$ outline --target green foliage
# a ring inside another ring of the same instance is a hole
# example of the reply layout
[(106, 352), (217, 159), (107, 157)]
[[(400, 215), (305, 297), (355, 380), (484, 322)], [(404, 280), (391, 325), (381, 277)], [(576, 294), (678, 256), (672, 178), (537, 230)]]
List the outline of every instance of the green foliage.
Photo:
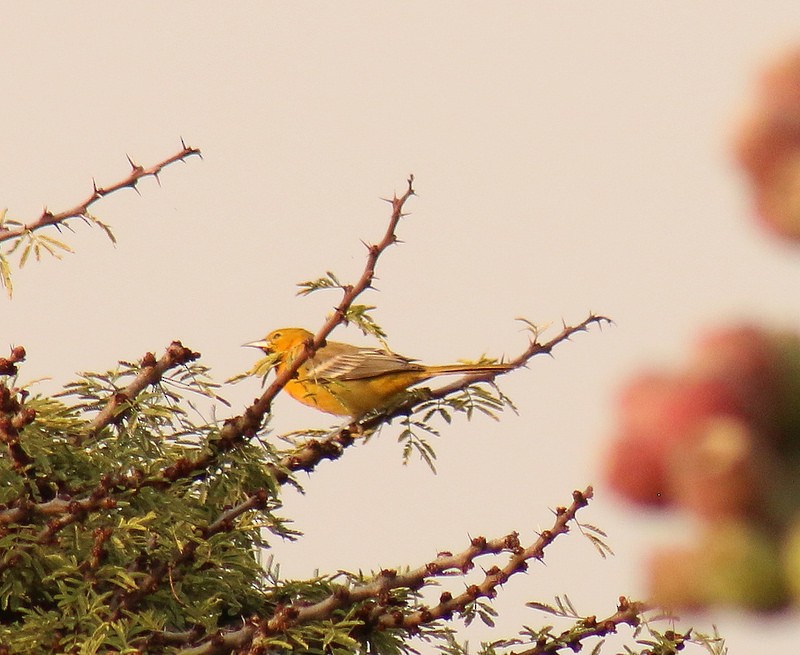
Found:
[[(386, 341), (388, 335), (370, 314), (376, 307), (369, 305), (350, 303), (344, 311), (343, 320), (358, 327), (364, 335), (376, 337), (388, 349)], [(324, 276), (314, 280), (305, 281), (298, 284), (297, 296), (306, 296), (321, 290), (340, 290), (346, 292), (352, 289), (351, 285), (343, 284), (333, 272), (327, 271)]]
[(398, 437), (398, 442), (403, 444), (402, 456), (404, 464), (407, 464), (412, 454), (416, 452), (422, 460), (428, 465), (432, 472), (436, 472), (435, 463), (436, 456), (435, 451), (428, 441), (428, 435), (439, 437), (440, 434), (438, 430), (431, 426), (429, 422), (424, 420), (412, 420), (412, 417), (409, 415), (403, 418), (403, 429)]
[(18, 247), (24, 243), (21, 251), (19, 264), (20, 268), (23, 268), (32, 252), (37, 262), (40, 261), (42, 253), (45, 252), (57, 259), (61, 259), (61, 252), (74, 252), (66, 243), (48, 236), (46, 234), (27, 231), (16, 241), (8, 251), (9, 254), (14, 252)]
[[(555, 597), (554, 604), (531, 602), (527, 606), (556, 617), (560, 623), (567, 623), (566, 627), (557, 630), (555, 625), (545, 625), (534, 628), (526, 626), (521, 630), (518, 637), (483, 644), (478, 655), (543, 655), (548, 653), (571, 652), (581, 647), (585, 648), (593, 643), (591, 655), (607, 652), (620, 652), (611, 648), (619, 648), (608, 641), (613, 634), (627, 655), (676, 655), (684, 651), (691, 643), (710, 655), (727, 655), (727, 648), (715, 628), (712, 636), (690, 629), (684, 632), (675, 632), (674, 617), (649, 610), (640, 603), (632, 603), (621, 597), (617, 612), (603, 619), (579, 614), (567, 596)], [(447, 652), (453, 655), (466, 654), (466, 648), (459, 649), (459, 644), (450, 642)], [(621, 629), (626, 625), (629, 629), (629, 636), (621, 635)]]
[[(198, 393), (214, 394), (202, 367), (189, 366), (150, 390), (122, 404), (117, 421), (90, 438), (92, 418), (142, 370), (128, 363), (106, 373), (88, 373), (67, 387), (66, 394), (74, 403), (16, 392), (22, 408), (36, 413), (21, 435), (25, 456), (0, 458), (0, 514), (3, 526), (0, 542), (0, 643), (13, 644), (14, 652), (31, 653), (79, 649), (83, 652), (124, 650), (154, 631), (183, 630), (199, 625), (211, 631), (243, 614), (265, 611), (269, 607), (265, 574), (256, 560), (255, 550), (264, 546), (263, 528), (283, 537), (293, 536), (278, 515), (277, 485), (265, 465), (276, 457), (270, 449), (251, 445), (219, 453), (211, 465), (192, 477), (170, 476), (171, 467), (212, 448), (219, 429), (214, 424), (193, 422), (190, 408), (176, 389), (189, 388)], [(229, 509), (247, 500), (257, 490), (266, 490), (266, 500), (259, 512), (249, 512), (219, 529), (210, 529)]]
[(11, 297), (13, 293), (13, 285), (10, 266), (7, 259), (3, 253), (0, 253), (0, 283), (6, 290), (9, 297)]
[(376, 308), (374, 306), (354, 304), (349, 307), (345, 313), (345, 320), (353, 324), (360, 329), (364, 335), (376, 337), (382, 343), (384, 347), (389, 348), (386, 340), (388, 335), (369, 313)]
[(111, 229), (111, 227), (96, 216), (87, 211), (83, 211), (80, 216), (86, 223), (93, 225), (101, 229), (101, 230), (111, 242), (112, 244), (116, 245), (117, 240)]
[[(8, 296), (12, 296), (13, 289), (11, 271), (8, 256), (19, 250), (20, 254), (18, 262), (19, 269), (23, 268), (33, 254), (35, 261), (40, 261), (43, 255), (48, 255), (57, 259), (61, 259), (64, 253), (74, 253), (73, 249), (67, 243), (37, 230), (42, 226), (37, 223), (33, 229), (29, 229), (21, 222), (7, 217), (7, 209), (3, 209), (0, 213), (0, 232), (4, 229), (17, 231), (20, 233), (11, 239), (8, 247), (4, 252), (0, 252), (0, 283), (7, 290)], [(87, 211), (79, 215), (85, 222), (98, 227), (103, 231), (112, 243), (116, 244), (116, 239), (109, 225)], [(62, 224), (56, 223), (53, 225), (60, 231)]]
[[(403, 429), (398, 437), (398, 441), (403, 444), (402, 457), (405, 465), (415, 452), (435, 474), (436, 453), (428, 438), (440, 436), (440, 430), (432, 423), (439, 418), (448, 426), (452, 423), (454, 415), (462, 414), (470, 421), (477, 413), (498, 421), (500, 412), (506, 409), (517, 411), (511, 399), (503, 393), (496, 383), (479, 382), (461, 387), (441, 397), (428, 399), (430, 392), (426, 389), (412, 389), (398, 400), (398, 405), (413, 404), (413, 411), (403, 416)], [(496, 363), (491, 360), (480, 359), (479, 364)]]
[(323, 289), (345, 289), (346, 285), (342, 284), (336, 275), (332, 271), (327, 271), (323, 277), (298, 283), (299, 290), (297, 291), (297, 295), (302, 296), (308, 295), (316, 291)]

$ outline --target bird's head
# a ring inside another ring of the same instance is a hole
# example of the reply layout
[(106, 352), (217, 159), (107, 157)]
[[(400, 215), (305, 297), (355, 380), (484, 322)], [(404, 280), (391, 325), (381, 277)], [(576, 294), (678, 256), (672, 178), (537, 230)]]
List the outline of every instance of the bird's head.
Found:
[(262, 340), (255, 341), (244, 344), (243, 346), (259, 348), (268, 355), (273, 354), (282, 354), (286, 353), (308, 341), (313, 339), (313, 334), (307, 330), (300, 328), (281, 328), (271, 332)]

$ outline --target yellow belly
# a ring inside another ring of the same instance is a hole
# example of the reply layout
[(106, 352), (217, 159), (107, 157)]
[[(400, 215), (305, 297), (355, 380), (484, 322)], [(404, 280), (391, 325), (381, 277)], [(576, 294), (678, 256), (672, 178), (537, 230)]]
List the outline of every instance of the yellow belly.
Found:
[(356, 380), (339, 381), (329, 380), (290, 380), (285, 387), (286, 392), (298, 401), (322, 411), (336, 415), (358, 417), (371, 410), (385, 405), (390, 399), (410, 386), (429, 377), (422, 371), (410, 371), (406, 373), (399, 373)]

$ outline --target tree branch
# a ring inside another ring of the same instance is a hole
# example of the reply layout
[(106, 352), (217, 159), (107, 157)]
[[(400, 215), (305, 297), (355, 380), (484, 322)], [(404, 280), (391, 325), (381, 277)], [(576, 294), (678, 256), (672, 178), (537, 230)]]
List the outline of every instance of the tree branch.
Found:
[(443, 594), (438, 605), (431, 608), (423, 607), (404, 618), (399, 624), (393, 612), (384, 612), (377, 622), (379, 628), (401, 627), (407, 630), (414, 630), (423, 624), (427, 624), (439, 619), (448, 619), (454, 612), (463, 613), (471, 603), (480, 598), (494, 598), (498, 587), (515, 574), (528, 571), (528, 560), (534, 559), (541, 560), (544, 555), (544, 551), (558, 536), (569, 532), (569, 525), (575, 518), (578, 511), (586, 506), (594, 494), (591, 486), (582, 491), (574, 490), (572, 503), (567, 507), (559, 507), (555, 509), (556, 518), (552, 527), (542, 532), (536, 540), (526, 548), (518, 547), (513, 549), (507, 564), (502, 568), (494, 566), (486, 571), (483, 581), (476, 585), (471, 585), (460, 595), (452, 597), (447, 593)]
[[(153, 177), (157, 180), (160, 173), (167, 166), (178, 161), (183, 161), (193, 155), (202, 156), (199, 149), (187, 146), (181, 139), (182, 149), (173, 155), (151, 166), (146, 168), (133, 162), (129, 156), (128, 160), (131, 166), (129, 175), (118, 182), (105, 187), (98, 187), (93, 179), (91, 194), (83, 201), (73, 207), (60, 212), (54, 213), (45, 208), (40, 216), (36, 219), (27, 223), (19, 223), (15, 221), (7, 220), (0, 227), (0, 242), (6, 241), (43, 228), (47, 226), (64, 224), (67, 220), (75, 218), (83, 218), (92, 220), (89, 216), (89, 208), (100, 199), (124, 188), (135, 188), (141, 179), (147, 177)], [(14, 227), (6, 227), (9, 225), (17, 225)]]
[[(514, 655), (546, 655), (561, 652), (579, 652), (585, 640), (594, 637), (603, 637), (609, 634), (616, 633), (619, 626), (626, 625), (635, 628), (642, 622), (642, 614), (651, 608), (646, 604), (636, 601), (630, 601), (625, 597), (620, 597), (617, 607), (617, 611), (604, 619), (599, 619), (595, 616), (583, 617), (574, 627), (547, 641), (543, 640), (532, 647), (519, 651), (513, 651)], [(674, 635), (681, 640), (687, 640), (682, 636)]]
[(126, 409), (129, 405), (145, 388), (159, 383), (168, 370), (188, 363), (200, 357), (200, 353), (191, 350), (183, 346), (181, 342), (176, 340), (171, 343), (162, 357), (156, 361), (154, 354), (149, 352), (140, 360), (141, 370), (127, 387), (111, 396), (106, 403), (105, 407), (98, 413), (90, 424), (86, 434), (75, 439), (75, 445), (80, 445), (87, 438), (93, 438), (105, 427), (122, 419)]
[[(183, 655), (216, 655), (247, 647), (255, 637), (267, 637), (277, 635), (302, 624), (330, 619), (335, 612), (369, 600), (377, 601), (378, 613), (370, 608), (368, 629), (381, 630), (397, 628), (412, 632), (424, 624), (431, 624), (441, 619), (447, 619), (454, 613), (464, 613), (476, 599), (494, 597), (496, 590), (512, 576), (527, 570), (527, 562), (532, 559), (542, 559), (545, 550), (558, 536), (567, 532), (578, 511), (587, 505), (593, 494), (593, 488), (589, 487), (582, 491), (574, 491), (571, 505), (555, 509), (556, 518), (551, 528), (542, 532), (532, 544), (523, 549), (515, 532), (495, 540), (487, 540), (481, 537), (473, 538), (469, 546), (458, 554), (442, 553), (433, 560), (415, 569), (402, 574), (392, 570), (381, 571), (371, 582), (353, 587), (337, 587), (327, 598), (312, 604), (300, 602), (278, 606), (273, 616), (252, 620), (241, 628), (207, 637), (203, 643), (178, 651)], [(465, 592), (455, 597), (446, 592), (441, 595), (439, 604), (431, 608), (421, 607), (410, 612), (404, 612), (402, 607), (388, 604), (390, 591), (397, 589), (418, 589), (430, 583), (433, 578), (459, 573), (463, 575), (474, 567), (474, 561), (480, 556), (511, 552), (508, 562), (503, 568), (495, 567), (488, 569), (481, 583), (469, 586)]]

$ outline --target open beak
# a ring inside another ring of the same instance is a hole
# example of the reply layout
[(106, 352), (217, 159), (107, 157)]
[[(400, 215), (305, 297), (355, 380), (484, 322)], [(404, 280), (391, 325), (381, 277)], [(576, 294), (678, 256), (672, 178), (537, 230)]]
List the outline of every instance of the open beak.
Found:
[(260, 341), (255, 341), (242, 344), (242, 347), (249, 347), (258, 348), (264, 350), (265, 352), (269, 352), (269, 343), (265, 340), (258, 340)]

